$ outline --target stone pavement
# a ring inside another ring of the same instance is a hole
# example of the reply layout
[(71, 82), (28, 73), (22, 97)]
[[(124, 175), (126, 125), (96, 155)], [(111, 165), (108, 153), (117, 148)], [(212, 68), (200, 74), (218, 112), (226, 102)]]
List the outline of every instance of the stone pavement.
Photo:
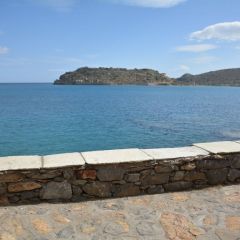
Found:
[(104, 200), (92, 201), (78, 203), (50, 204), (30, 205), (11, 207), (0, 207), (0, 240), (53, 240), (58, 239), (71, 240), (113, 240), (120, 239), (133, 240), (137, 239), (144, 240), (163, 240), (165, 239), (178, 240), (182, 239), (187, 240), (195, 239), (200, 240), (240, 240), (240, 185), (217, 187), (195, 191), (163, 194)]

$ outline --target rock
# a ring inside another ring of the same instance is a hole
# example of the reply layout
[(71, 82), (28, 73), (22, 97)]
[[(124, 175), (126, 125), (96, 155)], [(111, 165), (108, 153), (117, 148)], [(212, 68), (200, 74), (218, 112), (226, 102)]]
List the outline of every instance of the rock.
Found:
[(209, 183), (210, 184), (212, 185), (221, 184), (225, 182), (227, 177), (228, 171), (228, 169), (218, 169), (214, 170), (210, 170), (206, 172), (207, 179)]
[(147, 189), (147, 193), (150, 194), (154, 194), (163, 193), (164, 191), (164, 190), (163, 186), (159, 185), (155, 186), (151, 186)]
[(47, 179), (51, 179), (59, 176), (63, 173), (59, 170), (49, 170), (49, 171), (42, 173), (28, 174), (27, 176), (33, 179), (39, 179), (37, 180)]
[(152, 236), (156, 235), (156, 232), (154, 228), (155, 223), (154, 222), (143, 221), (139, 222), (136, 226), (136, 229), (139, 234), (139, 235), (144, 236)]
[(128, 184), (120, 185), (115, 185), (113, 188), (113, 196), (116, 197), (135, 196), (140, 194), (140, 191), (139, 186), (134, 185), (136, 184), (130, 183), (126, 183)]
[(197, 163), (197, 168), (204, 169), (218, 169), (225, 168), (229, 166), (230, 166), (230, 164), (229, 160), (225, 159), (207, 159), (203, 160), (198, 160)]
[(234, 169), (230, 169), (228, 176), (228, 180), (232, 182), (236, 181), (239, 177), (240, 179), (240, 170)]
[(240, 232), (240, 216), (227, 216), (225, 219), (225, 224), (227, 228), (228, 229), (232, 231), (236, 231), (235, 230)]
[(185, 173), (184, 171), (177, 171), (174, 176), (173, 179), (173, 181), (179, 181), (183, 180)]
[(143, 186), (154, 185), (163, 184), (168, 182), (169, 180), (169, 173), (165, 173), (161, 174), (149, 175), (142, 179), (142, 184)]
[(68, 226), (66, 227), (57, 233), (56, 232), (57, 238), (63, 239), (67, 240), (65, 239), (74, 239), (74, 230), (72, 226)]
[(164, 185), (165, 190), (168, 191), (180, 191), (184, 190), (191, 189), (193, 185), (191, 182), (180, 181), (180, 182), (169, 183)]
[(87, 183), (87, 180), (75, 180), (71, 183), (74, 185), (77, 185), (82, 186)]
[(20, 182), (18, 183), (12, 183), (8, 185), (8, 191), (11, 192), (17, 192), (28, 191), (41, 188), (42, 186), (41, 184), (34, 182)]
[(36, 218), (32, 220), (32, 224), (36, 231), (40, 234), (48, 234), (54, 230), (49, 226), (49, 224), (47, 222), (42, 219), (38, 218)]
[(155, 172), (158, 173), (169, 173), (175, 170), (176, 170), (177, 167), (173, 165), (159, 165), (155, 167)]
[(233, 156), (230, 162), (231, 162), (231, 167), (234, 168), (239, 168), (240, 170), (240, 154)]
[(82, 189), (78, 186), (72, 186), (72, 189), (73, 195), (81, 195), (82, 193)]
[(192, 171), (188, 172), (187, 172), (184, 177), (184, 180), (187, 181), (192, 181), (201, 180), (205, 180), (206, 178), (205, 174), (203, 172), (199, 172)]
[(4, 183), (0, 183), (0, 195), (2, 195), (6, 193), (7, 189), (7, 185)]
[(108, 234), (115, 236), (119, 236), (121, 234), (128, 233), (129, 231), (129, 227), (128, 223), (122, 220), (117, 220), (119, 221), (111, 221), (104, 227), (103, 231)]
[(77, 172), (77, 175), (78, 179), (83, 179), (83, 180), (87, 179), (94, 180), (96, 179), (96, 170), (81, 170)]
[(140, 174), (138, 173), (130, 173), (132, 174), (128, 174), (126, 177), (126, 181), (129, 182), (133, 182), (131, 183), (138, 182), (140, 179)]
[(22, 192), (20, 195), (22, 200), (25, 200), (34, 198), (39, 197), (39, 192), (31, 191), (25, 191), (27, 192)]
[(118, 181), (122, 180), (125, 172), (125, 170), (121, 168), (117, 167), (106, 167), (98, 169), (97, 174), (98, 179), (101, 181)]
[(92, 196), (101, 197), (111, 197), (111, 183), (101, 182), (95, 181), (97, 182), (94, 182), (88, 183), (83, 186), (83, 191)]
[(196, 168), (196, 164), (193, 162), (189, 163), (188, 163), (180, 167), (182, 168), (179, 169), (187, 171), (191, 171), (195, 169)]
[[(0, 194), (0, 206), (4, 206), (9, 204), (9, 202), (8, 197), (3, 195), (2, 197)], [(1, 238), (0, 237), (0, 239), (1, 239)]]
[(196, 235), (197, 236), (204, 234), (205, 232), (204, 230), (196, 226), (183, 215), (178, 214), (174, 213), (166, 212), (161, 215), (160, 221), (168, 239), (173, 240), (179, 239), (190, 240), (196, 239)]
[(74, 171), (71, 169), (66, 169), (63, 171), (63, 175), (64, 179), (69, 180), (74, 178)]
[(45, 185), (42, 189), (40, 193), (40, 198), (43, 199), (49, 200), (54, 199), (71, 199), (72, 195), (72, 192), (71, 185), (66, 181), (62, 182), (50, 182)]
[(1, 174), (0, 177), (0, 183), (6, 183), (17, 182), (22, 180), (26, 177), (23, 174), (19, 173), (10, 173), (6, 174)]

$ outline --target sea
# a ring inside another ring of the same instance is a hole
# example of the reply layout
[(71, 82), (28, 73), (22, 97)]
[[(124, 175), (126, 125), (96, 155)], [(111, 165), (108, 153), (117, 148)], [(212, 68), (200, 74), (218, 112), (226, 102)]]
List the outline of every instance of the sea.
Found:
[(217, 87), (144, 86), (96, 86), (92, 85), (72, 86), (54, 85), (50, 83), (46, 84), (34, 84), (0, 84), (0, 156), (17, 155), (43, 155), (70, 152), (130, 148), (156, 148), (185, 146), (200, 142), (231, 140), (240, 140), (240, 87)]

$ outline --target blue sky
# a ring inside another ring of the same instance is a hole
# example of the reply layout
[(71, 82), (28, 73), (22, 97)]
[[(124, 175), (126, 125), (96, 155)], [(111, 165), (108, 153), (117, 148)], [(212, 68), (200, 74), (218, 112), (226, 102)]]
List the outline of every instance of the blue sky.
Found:
[(166, 73), (172, 77), (179, 76), (187, 72), (194, 74), (224, 68), (240, 67), (240, 0), (235, 0), (0, 0), (0, 82), (53, 82), (58, 76), (66, 71), (74, 70), (82, 66), (99, 67), (153, 68)]

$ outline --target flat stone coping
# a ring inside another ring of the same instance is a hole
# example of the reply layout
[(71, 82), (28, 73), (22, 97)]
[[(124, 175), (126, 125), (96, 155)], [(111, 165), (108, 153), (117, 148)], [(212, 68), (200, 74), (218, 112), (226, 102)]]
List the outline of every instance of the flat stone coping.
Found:
[(105, 164), (120, 163), (133, 162), (137, 162), (153, 160), (154, 159), (139, 149), (135, 148), (132, 149), (128, 149), (112, 150), (99, 151), (87, 152), (83, 152), (82, 154), (87, 164)]
[(73, 153), (66, 153), (62, 154), (48, 155), (43, 157), (43, 168), (53, 168), (71, 166), (80, 166), (85, 164), (85, 162), (81, 154), (77, 152)]
[(149, 149), (142, 149), (142, 151), (143, 151), (154, 158), (156, 160), (171, 159), (182, 158), (193, 157), (202, 156), (206, 156), (210, 153), (200, 148), (193, 146), (190, 147), (171, 148), (167, 148)]
[(6, 157), (0, 157), (0, 171), (12, 170), (31, 169), (40, 169), (42, 166), (42, 158), (39, 156), (8, 156)]
[(233, 153), (240, 152), (240, 144), (236, 142), (230, 141), (221, 141), (223, 142), (218, 142), (200, 143), (195, 144), (193, 145), (201, 148), (205, 150), (215, 154), (226, 153)]

